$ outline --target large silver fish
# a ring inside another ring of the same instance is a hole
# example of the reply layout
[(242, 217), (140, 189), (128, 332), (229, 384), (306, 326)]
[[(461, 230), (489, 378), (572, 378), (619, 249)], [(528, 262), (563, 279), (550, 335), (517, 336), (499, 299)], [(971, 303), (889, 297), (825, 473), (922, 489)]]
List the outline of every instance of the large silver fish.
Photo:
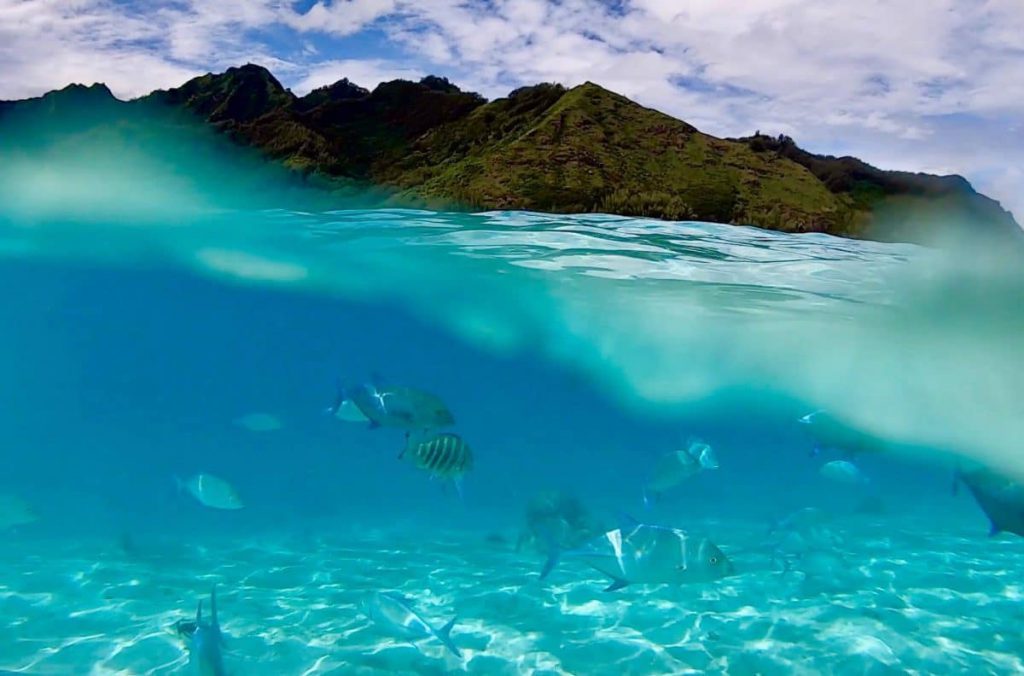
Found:
[(439, 641), (457, 657), (461, 657), (460, 651), (449, 636), (457, 618), (453, 619), (437, 630), (419, 614), (408, 600), (397, 594), (378, 592), (369, 597), (363, 604), (365, 613), (377, 626), (393, 636), (411, 641), (432, 637)]
[(451, 412), (440, 398), (425, 391), (409, 387), (364, 384), (350, 389), (340, 389), (333, 409), (336, 417), (342, 412), (347, 402), (351, 402), (370, 423), (371, 427), (392, 427), (412, 431), (433, 430), (453, 425), (455, 421)]
[(661, 494), (678, 485), (687, 479), (707, 470), (714, 470), (720, 468), (712, 447), (706, 443), (696, 440), (692, 440), (687, 443), (687, 448), (661, 455), (644, 490), (644, 503), (648, 504), (657, 499)]
[(201, 473), (184, 480), (177, 479), (179, 489), (187, 492), (201, 504), (214, 509), (229, 510), (235, 510), (243, 508), (244, 504), (233, 486), (221, 478), (209, 474)]
[(453, 481), (459, 487), (462, 477), (473, 468), (473, 453), (468, 444), (457, 434), (444, 432), (425, 435), (409, 435), (405, 449), (399, 454), (399, 459), (406, 459), (419, 469), (427, 472), (434, 478)]
[(722, 551), (706, 537), (692, 536), (680, 529), (636, 523), (630, 526), (609, 531), (589, 542), (583, 548), (561, 552), (554, 546), (541, 573), (542, 580), (553, 570), (560, 558), (569, 556), (583, 561), (612, 580), (606, 591), (613, 591), (631, 584), (682, 584), (713, 581), (735, 573), (734, 567)]
[(191, 672), (197, 676), (225, 676), (226, 672), (221, 650), (224, 640), (218, 620), (216, 596), (215, 587), (210, 594), (210, 622), (203, 621), (202, 600), (199, 601), (194, 621), (178, 621), (174, 627), (179, 636), (184, 640), (189, 654), (189, 664)]
[(978, 467), (967, 471), (957, 469), (954, 480), (954, 494), (958, 482), (962, 482), (968, 488), (978, 505), (990, 520), (990, 534), (995, 535), (1004, 531), (1024, 536), (1024, 485), (983, 467)]

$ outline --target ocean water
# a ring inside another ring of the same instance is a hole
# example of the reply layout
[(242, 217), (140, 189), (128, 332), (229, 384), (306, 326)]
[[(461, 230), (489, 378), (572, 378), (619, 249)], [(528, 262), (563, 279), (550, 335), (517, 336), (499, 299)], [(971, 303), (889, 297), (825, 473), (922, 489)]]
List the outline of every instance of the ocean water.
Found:
[[(0, 558), (0, 669), (27, 674), (192, 674), (187, 646), (173, 628), (217, 587), (227, 674), (756, 674), (1021, 673), (1022, 541), (1012, 534), (989, 538), (986, 516), (966, 493), (949, 494), (954, 463), (977, 461), (1024, 478), (1020, 267), (998, 255), (775, 233), (744, 227), (589, 215), (559, 216), (517, 212), (459, 213), (276, 201), (273, 193), (177, 169), (175, 181), (123, 154), (84, 183), (82, 167), (61, 174), (51, 151), (45, 173), (9, 169), (0, 219), (0, 445), (4, 460), (0, 491), (24, 506), (3, 505)], [(599, 534), (629, 517), (711, 539), (735, 566), (734, 574), (709, 583), (636, 585), (605, 593), (608, 578), (569, 554), (541, 581), (545, 547), (533, 539), (518, 547), (531, 501), (555, 491), (579, 500)], [(327, 416), (338, 381), (421, 387), (444, 400), (475, 457), (461, 494), (398, 458), (404, 433)], [(453, 617), (457, 657), (432, 638), (405, 640), (369, 618), (363, 603), (376, 592), (401, 593), (435, 629)], [(823, 464), (847, 457), (841, 448), (822, 449), (798, 419), (820, 409), (871, 442), (851, 459), (868, 480), (848, 486), (821, 476)], [(684, 447), (691, 437), (710, 443), (720, 463), (644, 505), (644, 488), (662, 455)], [(174, 481), (204, 472), (230, 481), (245, 504), (239, 511), (205, 508)]]

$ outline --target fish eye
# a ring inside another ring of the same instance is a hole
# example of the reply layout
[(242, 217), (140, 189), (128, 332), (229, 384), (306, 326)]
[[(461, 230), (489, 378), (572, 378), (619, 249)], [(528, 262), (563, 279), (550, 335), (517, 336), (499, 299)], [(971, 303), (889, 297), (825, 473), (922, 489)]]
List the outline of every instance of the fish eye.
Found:
[(719, 561), (718, 557), (716, 556), (711, 556), (709, 559), (709, 563), (712, 565), (716, 565)]

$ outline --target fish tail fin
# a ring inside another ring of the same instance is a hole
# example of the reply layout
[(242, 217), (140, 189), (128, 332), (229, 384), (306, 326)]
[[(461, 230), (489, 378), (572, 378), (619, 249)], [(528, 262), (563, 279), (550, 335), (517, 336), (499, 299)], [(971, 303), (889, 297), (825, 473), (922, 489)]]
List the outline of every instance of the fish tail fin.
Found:
[(699, 464), (702, 469), (715, 470), (719, 468), (719, 464), (713, 448), (709, 444), (703, 443), (697, 458)]
[(540, 581), (546, 579), (557, 565), (562, 553), (561, 547), (551, 532), (547, 529), (543, 529), (540, 534), (544, 541), (547, 551), (547, 556), (539, 576)]
[(539, 576), (540, 581), (546, 579), (555, 568), (557, 566), (561, 553), (557, 547), (549, 550), (548, 554)]
[(457, 621), (457, 617), (454, 617), (442, 627), (434, 632), (435, 637), (457, 657), (461, 657), (461, 653), (459, 649), (452, 640), (450, 635), (452, 629)]
[(200, 600), (197, 605), (196, 618), (196, 624), (198, 628), (202, 620), (202, 600)]
[(335, 395), (332, 404), (325, 410), (325, 414), (329, 415), (333, 415), (337, 414), (346, 398), (346, 388), (340, 376), (335, 378)]

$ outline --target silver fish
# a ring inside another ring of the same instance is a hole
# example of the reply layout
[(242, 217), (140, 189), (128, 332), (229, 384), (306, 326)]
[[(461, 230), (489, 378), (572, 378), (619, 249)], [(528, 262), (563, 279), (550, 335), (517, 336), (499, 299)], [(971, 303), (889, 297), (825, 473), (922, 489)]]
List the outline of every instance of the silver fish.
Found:
[(819, 471), (820, 475), (835, 482), (856, 486), (862, 486), (871, 482), (857, 466), (850, 462), (843, 460), (836, 460), (824, 464)]
[(636, 524), (629, 527), (612, 530), (593, 540), (580, 549), (563, 552), (553, 548), (541, 574), (541, 579), (545, 578), (555, 567), (560, 557), (570, 556), (579, 559), (610, 578), (612, 582), (604, 591), (613, 591), (631, 584), (681, 584), (713, 581), (735, 573), (733, 565), (722, 551), (707, 538), (691, 536), (681, 529), (641, 524)]
[(201, 473), (184, 480), (178, 480), (179, 488), (189, 493), (201, 504), (210, 508), (226, 510), (236, 510), (245, 507), (234, 487), (224, 480), (209, 474)]
[(441, 628), (436, 629), (419, 614), (408, 600), (398, 594), (377, 592), (364, 601), (364, 610), (370, 620), (390, 635), (411, 641), (432, 637), (439, 641), (457, 657), (461, 657), (461, 652), (451, 639), (450, 634), (457, 618), (453, 618)]
[(687, 479), (707, 470), (714, 470), (720, 468), (716, 456), (711, 446), (701, 441), (693, 440), (688, 443), (687, 448), (662, 455), (657, 463), (645, 488), (644, 495), (645, 503), (649, 502), (668, 490), (678, 485)]
[(350, 400), (370, 422), (371, 427), (393, 427), (412, 431), (433, 430), (454, 425), (454, 416), (440, 398), (422, 390), (408, 387), (365, 384), (346, 391), (339, 397), (338, 411), (346, 400)]
[(183, 638), (189, 653), (190, 670), (197, 676), (226, 676), (221, 648), (224, 642), (218, 619), (215, 587), (210, 594), (210, 622), (204, 621), (202, 613), (202, 601), (199, 601), (194, 621), (179, 621), (174, 626), (176, 633)]

